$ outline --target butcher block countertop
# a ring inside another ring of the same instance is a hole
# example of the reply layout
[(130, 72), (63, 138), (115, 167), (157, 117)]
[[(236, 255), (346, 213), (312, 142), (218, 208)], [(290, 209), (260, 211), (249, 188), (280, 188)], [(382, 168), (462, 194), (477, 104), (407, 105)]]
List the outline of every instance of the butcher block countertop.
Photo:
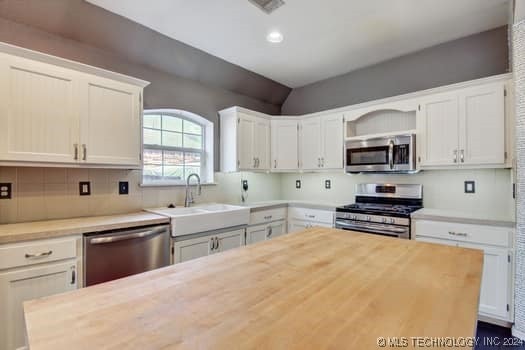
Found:
[(169, 223), (169, 218), (158, 215), (145, 212), (138, 212), (136, 213), (115, 215), (86, 217), (68, 219), (52, 220), (0, 225), (0, 244), (47, 238), (51, 238), (93, 232), (148, 225)]
[(323, 228), (313, 228), (278, 238), (99, 285), (28, 302), (24, 306), (29, 345), (32, 350), (57, 349), (338, 349), (376, 349), (378, 337), (475, 337), (483, 259), (481, 251)]

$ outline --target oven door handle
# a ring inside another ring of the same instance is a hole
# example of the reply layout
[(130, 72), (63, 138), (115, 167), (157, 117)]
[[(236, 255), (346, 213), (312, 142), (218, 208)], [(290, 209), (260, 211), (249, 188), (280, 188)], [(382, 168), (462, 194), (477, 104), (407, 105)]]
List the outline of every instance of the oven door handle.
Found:
[(336, 225), (346, 228), (363, 229), (368, 229), (379, 230), (392, 233), (398, 234), (405, 233), (407, 229), (401, 228), (396, 228), (379, 227), (376, 225), (359, 225), (349, 224), (345, 222), (337, 220), (336, 221)]
[(388, 154), (389, 160), (389, 165), (390, 169), (394, 169), (394, 158), (393, 160), (394, 154), (394, 142), (393, 140), (389, 140), (388, 146), (389, 148)]
[(126, 234), (117, 235), (111, 236), (107, 236), (92, 238), (89, 240), (90, 244), (106, 244), (121, 241), (134, 239), (138, 238), (142, 238), (162, 233), (166, 231), (166, 226), (154, 228), (150, 230), (142, 231)]

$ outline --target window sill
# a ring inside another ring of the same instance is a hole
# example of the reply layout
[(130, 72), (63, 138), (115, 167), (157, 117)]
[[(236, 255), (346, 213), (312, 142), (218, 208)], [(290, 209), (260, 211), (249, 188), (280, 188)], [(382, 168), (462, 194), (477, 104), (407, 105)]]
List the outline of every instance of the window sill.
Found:
[[(139, 187), (149, 188), (150, 187), (186, 187), (186, 183), (176, 183), (158, 182), (156, 183), (141, 183), (140, 182)], [(215, 186), (218, 184), (214, 182), (208, 182), (206, 183), (201, 183), (201, 186)], [(191, 186), (195, 186), (198, 184), (194, 182), (193, 182), (189, 185)]]

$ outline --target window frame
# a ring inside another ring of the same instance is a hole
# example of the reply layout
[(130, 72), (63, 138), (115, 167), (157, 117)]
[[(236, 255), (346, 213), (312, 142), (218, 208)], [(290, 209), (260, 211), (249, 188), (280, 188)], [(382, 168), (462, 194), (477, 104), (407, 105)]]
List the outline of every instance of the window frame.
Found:
[[(177, 186), (186, 185), (186, 179), (174, 180), (168, 179), (164, 180), (162, 175), (161, 179), (147, 180), (144, 174), (144, 150), (155, 150), (177, 152), (181, 152), (185, 158), (186, 153), (200, 153), (200, 168), (201, 184), (213, 184), (213, 169), (214, 165), (213, 154), (213, 123), (206, 119), (193, 113), (186, 111), (174, 109), (149, 109), (143, 111), (141, 122), (142, 165), (141, 186)], [(189, 132), (184, 132), (184, 126), (181, 132), (178, 132), (162, 129), (162, 123), (160, 129), (150, 128), (144, 126), (144, 118), (148, 115), (161, 115), (161, 121), (163, 116), (173, 117), (199, 125), (202, 129), (201, 142), (201, 148), (156, 145), (144, 143), (144, 132), (146, 129), (160, 131), (162, 144), (163, 131), (171, 132), (180, 134), (182, 138), (182, 143), (184, 143), (184, 135), (196, 135)], [(186, 163), (184, 158), (183, 167), (186, 168)], [(160, 165), (164, 168), (164, 162)]]

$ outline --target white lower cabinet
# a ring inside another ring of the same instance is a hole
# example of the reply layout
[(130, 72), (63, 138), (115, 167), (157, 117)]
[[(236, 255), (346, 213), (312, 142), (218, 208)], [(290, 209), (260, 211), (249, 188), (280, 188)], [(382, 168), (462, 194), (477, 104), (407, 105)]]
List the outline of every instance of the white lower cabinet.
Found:
[(415, 220), (414, 226), (415, 236), (417, 241), (449, 245), (460, 247), (483, 250), (484, 256), (482, 282), (480, 294), (479, 314), (490, 319), (512, 322), (513, 316), (513, 280), (512, 276), (513, 270), (512, 228), (474, 225), (422, 220)]
[(174, 263), (180, 263), (231, 249), (244, 245), (244, 228), (220, 233), (212, 233), (199, 237), (186, 239), (179, 237), (180, 240), (176, 240), (173, 245)]
[(326, 210), (315, 209), (295, 207), (290, 207), (288, 213), (289, 221), (288, 228), (288, 232), (290, 233), (303, 230), (309, 228), (317, 226), (318, 227), (323, 227), (330, 228), (334, 227), (334, 212)]
[(54, 239), (47, 239), (0, 245), (0, 350), (26, 349), (26, 331), (23, 310), (23, 302), (76, 289), (82, 283), (78, 280), (81, 275), (79, 268), (81, 240), (79, 236)]
[(35, 299), (76, 289), (78, 281), (77, 274), (77, 258), (62, 262), (41, 264), (0, 273), (0, 294), (1, 298), (0, 303), (2, 312), (0, 312), (0, 350), (10, 350), (26, 348), (26, 331), (23, 310), (23, 302), (29, 300)]
[(288, 232), (291, 233), (314, 227), (322, 227), (331, 228), (334, 226), (331, 224), (316, 222), (301, 220), (290, 220), (288, 227)]
[(253, 226), (248, 227), (246, 230), (246, 245), (251, 244), (271, 239), (280, 236), (284, 235), (286, 232), (286, 222), (283, 220), (275, 222)]

